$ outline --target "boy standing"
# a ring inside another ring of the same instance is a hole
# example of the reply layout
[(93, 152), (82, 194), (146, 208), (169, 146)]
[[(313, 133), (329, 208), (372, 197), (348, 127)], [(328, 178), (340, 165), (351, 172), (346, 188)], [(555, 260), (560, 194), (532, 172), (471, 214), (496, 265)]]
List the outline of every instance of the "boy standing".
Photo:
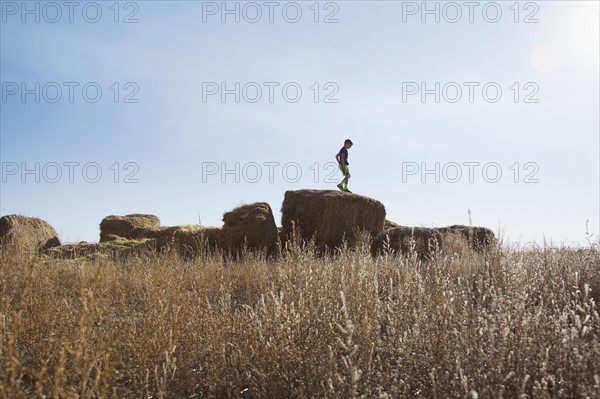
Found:
[(353, 142), (349, 139), (345, 139), (344, 145), (336, 155), (336, 159), (339, 165), (340, 170), (344, 176), (344, 179), (337, 186), (340, 190), (346, 192), (350, 192), (348, 189), (348, 181), (351, 176), (349, 171), (348, 154), (348, 149), (352, 148)]

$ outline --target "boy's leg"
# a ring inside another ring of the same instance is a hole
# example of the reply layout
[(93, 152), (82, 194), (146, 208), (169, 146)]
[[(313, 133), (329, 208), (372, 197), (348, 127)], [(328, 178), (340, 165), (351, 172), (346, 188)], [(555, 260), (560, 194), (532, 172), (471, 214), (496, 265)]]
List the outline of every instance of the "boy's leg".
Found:
[(341, 186), (342, 186), (343, 189), (347, 190), (348, 181), (350, 177), (349, 167), (347, 164), (345, 168), (340, 164), (339, 167), (341, 171), (344, 176), (344, 178), (338, 187)]
[(346, 173), (344, 169), (341, 164), (338, 164), (339, 169), (343, 175), (344, 177), (344, 179), (338, 184), (338, 188), (342, 189), (340, 190), (345, 190), (346, 188), (347, 182)]
[(351, 176), (349, 170), (349, 166), (346, 166), (346, 175), (345, 182), (346, 180), (345, 187), (347, 190), (347, 184), (348, 186), (349, 179)]
[(350, 190), (348, 188), (348, 183), (351, 176), (350, 172), (349, 171), (349, 166), (346, 166), (346, 172), (347, 172), (345, 180), (346, 182), (344, 188), (345, 186), (345, 191), (350, 192)]

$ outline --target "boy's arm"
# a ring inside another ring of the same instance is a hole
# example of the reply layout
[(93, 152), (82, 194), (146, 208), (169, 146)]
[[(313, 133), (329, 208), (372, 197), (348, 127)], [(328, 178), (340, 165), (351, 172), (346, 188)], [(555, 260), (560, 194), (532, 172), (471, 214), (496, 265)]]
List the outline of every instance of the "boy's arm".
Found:
[(346, 154), (342, 153), (343, 154), (339, 154), (340, 158), (340, 162), (344, 167), (347, 166), (346, 159)]

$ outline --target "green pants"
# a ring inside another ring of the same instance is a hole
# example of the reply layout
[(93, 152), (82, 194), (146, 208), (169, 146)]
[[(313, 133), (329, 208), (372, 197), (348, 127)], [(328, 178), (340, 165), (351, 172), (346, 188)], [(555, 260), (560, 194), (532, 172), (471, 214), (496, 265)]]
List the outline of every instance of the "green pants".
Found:
[(342, 164), (338, 164), (340, 170), (344, 176), (345, 177), (348, 173), (349, 175), (349, 167), (347, 164), (344, 171), (344, 166), (343, 168)]

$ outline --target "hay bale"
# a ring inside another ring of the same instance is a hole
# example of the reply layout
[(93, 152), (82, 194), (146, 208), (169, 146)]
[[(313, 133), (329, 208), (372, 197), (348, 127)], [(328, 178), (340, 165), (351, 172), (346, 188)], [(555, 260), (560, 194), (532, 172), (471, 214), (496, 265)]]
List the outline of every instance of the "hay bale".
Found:
[(360, 195), (330, 190), (315, 190), (305, 189), (286, 192), (282, 208), (282, 225), (285, 232), (291, 233), (293, 224), (299, 229), (300, 235), (303, 239), (311, 239), (314, 235), (317, 247), (322, 248), (327, 247), (332, 248), (341, 246), (344, 236), (350, 245), (354, 244), (358, 232), (363, 230), (369, 233), (374, 238), (382, 232), (386, 213), (384, 205), (379, 201)]
[(38, 254), (47, 249), (60, 245), (60, 241), (57, 236), (57, 234), (53, 227), (42, 219), (13, 214), (4, 216), (0, 218), (0, 246), (4, 248), (12, 247), (25, 253)]
[(482, 250), (486, 248), (490, 248), (495, 246), (497, 242), (495, 235), (492, 230), (484, 227), (457, 225), (452, 225), (452, 226), (437, 228), (444, 235), (452, 235), (456, 237), (459, 237), (466, 241), (470, 248), (478, 250)]
[(274, 255), (277, 251), (277, 243), (279, 234), (270, 205), (264, 201), (240, 206), (224, 214), (223, 219), (224, 224), (219, 239), (219, 247), (228, 252), (237, 253), (246, 245), (249, 250), (266, 249), (268, 257)]
[(222, 228), (214, 227), (208, 227), (197, 225), (179, 225), (160, 229), (157, 233), (156, 238), (156, 250), (160, 253), (168, 253), (175, 251), (185, 258), (191, 258), (205, 251), (216, 251), (218, 239)]
[(104, 242), (109, 240), (109, 235), (113, 235), (129, 239), (134, 238), (134, 230), (139, 229), (157, 229), (160, 225), (160, 220), (156, 215), (138, 214), (132, 214), (124, 216), (108, 216), (101, 221), (100, 226), (100, 242)]
[(459, 249), (463, 247), (463, 243), (467, 243), (469, 248), (480, 250), (494, 246), (496, 242), (494, 233), (489, 229), (482, 227), (472, 227), (460, 225), (447, 226), (449, 227), (433, 228), (415, 227), (413, 232), (413, 227), (402, 226), (394, 227), (386, 230), (376, 237), (372, 244), (372, 252), (374, 255), (381, 254), (387, 248), (398, 253), (407, 253), (410, 248), (410, 238), (414, 236), (416, 251), (421, 258), (427, 258), (433, 251), (436, 245), (440, 248), (445, 248), (451, 250), (454, 248)]
[(430, 256), (437, 246), (439, 248), (443, 247), (442, 234), (434, 228), (398, 226), (386, 230), (377, 236), (373, 241), (371, 251), (374, 255), (382, 254), (387, 248), (397, 254), (406, 254), (410, 252), (413, 244), (415, 251), (420, 258), (424, 259)]
[(131, 240), (118, 237), (114, 240), (98, 243), (90, 243), (83, 241), (77, 244), (66, 244), (49, 249), (46, 253), (49, 257), (57, 259), (84, 259), (93, 260), (105, 258), (119, 259), (124, 260), (131, 256), (138, 256), (154, 254), (156, 246), (156, 239), (151, 239)]

